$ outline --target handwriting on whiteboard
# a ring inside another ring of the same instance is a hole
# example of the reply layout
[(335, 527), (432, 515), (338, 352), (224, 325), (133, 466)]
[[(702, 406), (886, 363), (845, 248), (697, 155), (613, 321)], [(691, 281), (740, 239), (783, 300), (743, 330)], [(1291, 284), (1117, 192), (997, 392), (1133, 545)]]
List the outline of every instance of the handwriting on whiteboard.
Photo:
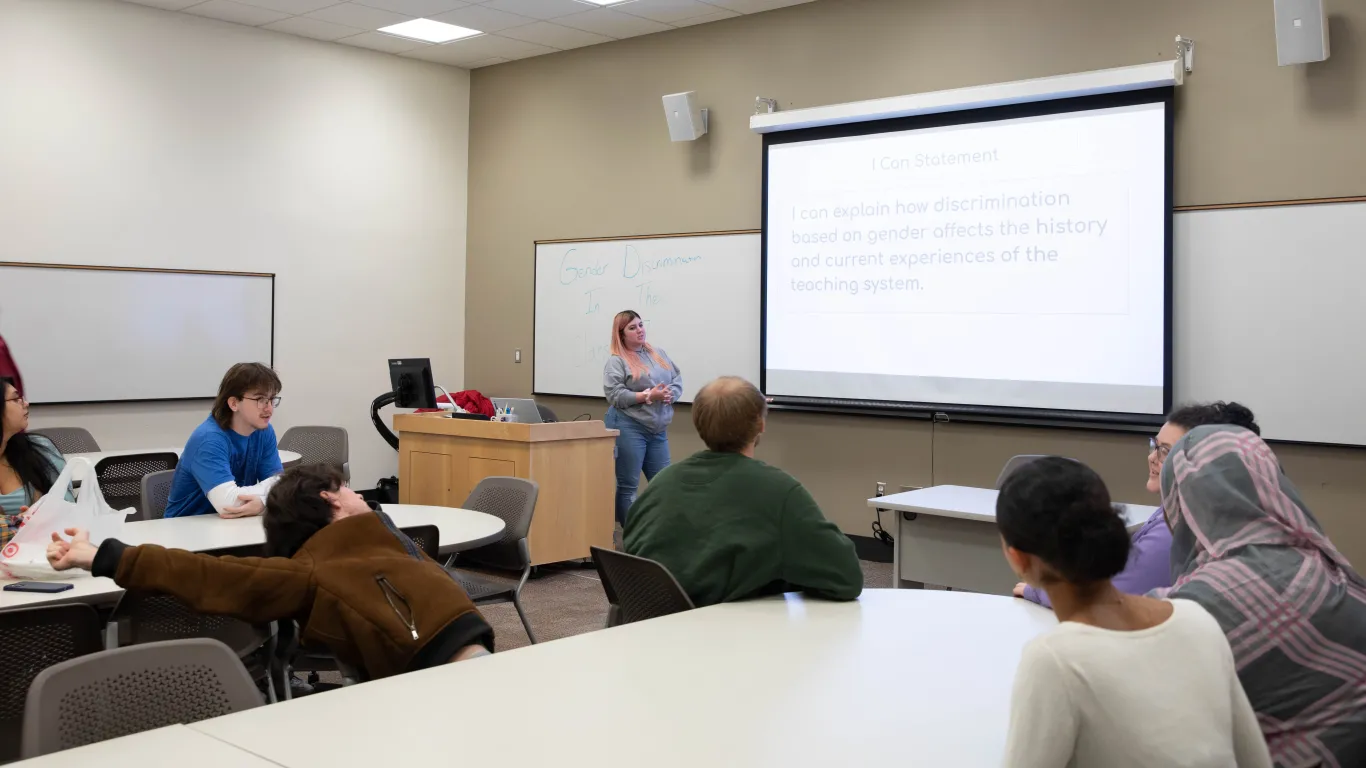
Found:
[[(643, 257), (633, 244), (623, 244), (617, 252), (610, 255), (591, 255), (577, 248), (568, 249), (560, 260), (558, 283), (563, 286), (581, 284), (592, 286), (582, 290), (584, 315), (598, 314), (602, 309), (600, 298), (606, 282), (614, 281), (617, 263), (623, 280), (632, 281), (666, 270), (675, 270), (703, 260), (702, 254), (665, 256), (656, 258)], [(651, 279), (632, 283), (636, 304), (643, 307), (657, 306), (666, 299), (660, 285)]]

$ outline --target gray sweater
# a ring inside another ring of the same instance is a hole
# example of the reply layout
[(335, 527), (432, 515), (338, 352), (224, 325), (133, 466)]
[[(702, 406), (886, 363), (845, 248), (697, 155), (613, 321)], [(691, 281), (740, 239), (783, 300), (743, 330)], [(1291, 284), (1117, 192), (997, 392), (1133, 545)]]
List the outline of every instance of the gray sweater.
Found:
[(682, 373), (664, 351), (656, 346), (655, 350), (670, 364), (668, 368), (660, 367), (648, 353), (630, 352), (625, 354), (638, 354), (647, 371), (640, 378), (632, 377), (627, 363), (619, 356), (613, 355), (607, 360), (604, 370), (604, 391), (608, 404), (639, 423), (652, 433), (665, 432), (673, 417), (673, 406), (656, 399), (652, 404), (636, 403), (635, 393), (647, 390), (661, 383), (667, 383), (675, 401), (682, 395)]

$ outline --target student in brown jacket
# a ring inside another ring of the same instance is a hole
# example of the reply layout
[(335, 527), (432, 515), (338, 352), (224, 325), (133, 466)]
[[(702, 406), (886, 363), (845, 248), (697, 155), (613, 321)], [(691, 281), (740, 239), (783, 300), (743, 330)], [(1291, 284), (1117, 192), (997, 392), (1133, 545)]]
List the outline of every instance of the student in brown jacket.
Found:
[(457, 581), (427, 556), (380, 510), (374, 510), (344, 483), (340, 472), (330, 466), (312, 465), (288, 469), (270, 492), (263, 523), (268, 557), (220, 557), (151, 545), (131, 546), (110, 538), (96, 548), (85, 531), (68, 528), (69, 543), (54, 533), (47, 555), (53, 569), (82, 568), (113, 579), (123, 588), (171, 594), (200, 612), (231, 616), (254, 623), (288, 619), (299, 621), (303, 645), (329, 648), (341, 661), (361, 668), (373, 679), (482, 655), (493, 649), (493, 632)]

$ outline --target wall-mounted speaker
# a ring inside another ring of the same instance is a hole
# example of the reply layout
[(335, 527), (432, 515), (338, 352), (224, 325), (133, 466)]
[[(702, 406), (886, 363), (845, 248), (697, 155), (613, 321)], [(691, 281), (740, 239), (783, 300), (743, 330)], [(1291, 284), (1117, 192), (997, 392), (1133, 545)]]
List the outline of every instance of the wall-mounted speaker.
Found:
[(1323, 0), (1274, 0), (1278, 65), (1283, 66), (1310, 63), (1326, 60), (1330, 55), (1327, 19), (1323, 7)]
[(708, 110), (699, 108), (695, 91), (680, 93), (663, 96), (663, 104), (670, 133), (671, 140), (675, 142), (695, 140), (708, 132)]

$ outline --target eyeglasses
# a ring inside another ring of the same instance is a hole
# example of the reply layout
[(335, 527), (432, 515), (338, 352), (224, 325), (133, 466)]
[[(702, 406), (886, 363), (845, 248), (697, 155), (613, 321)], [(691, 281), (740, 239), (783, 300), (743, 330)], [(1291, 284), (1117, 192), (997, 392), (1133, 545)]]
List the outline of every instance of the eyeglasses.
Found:
[(1150, 448), (1150, 452), (1158, 454), (1159, 459), (1165, 459), (1171, 450), (1169, 446), (1162, 445), (1158, 443), (1156, 437), (1149, 437), (1148, 440)]
[(5, 401), (6, 403), (11, 402), (19, 402), (26, 403), (28, 402), (25, 396), (21, 395), (11, 398), (6, 398)]
[(256, 397), (242, 398), (245, 400), (250, 400), (256, 402), (258, 406), (263, 407), (268, 403), (273, 407), (279, 407), (282, 400), (282, 398), (278, 396), (273, 397)]

